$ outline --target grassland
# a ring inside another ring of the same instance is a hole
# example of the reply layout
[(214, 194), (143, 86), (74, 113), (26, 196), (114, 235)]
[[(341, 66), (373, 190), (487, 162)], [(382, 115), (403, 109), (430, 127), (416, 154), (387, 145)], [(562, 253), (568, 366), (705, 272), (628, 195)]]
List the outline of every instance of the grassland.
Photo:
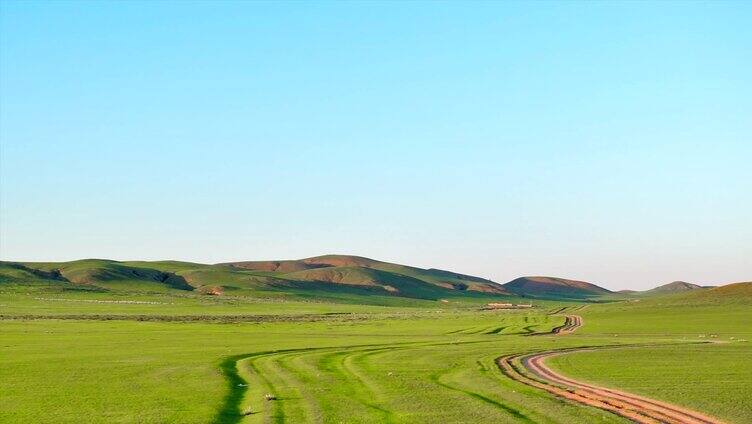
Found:
[(580, 312), (590, 324), (581, 330), (581, 335), (611, 335), (613, 339), (625, 337), (651, 339), (668, 336), (684, 341), (705, 341), (713, 343), (580, 352), (553, 357), (549, 362), (555, 369), (569, 376), (599, 385), (617, 388), (703, 411), (730, 422), (752, 422), (752, 387), (748, 384), (752, 379), (752, 305), (748, 295), (750, 286), (720, 288), (709, 296), (695, 293), (684, 293), (656, 298), (587, 307)]
[[(246, 417), (245, 421), (326, 422), (384, 422), (385, 416), (394, 422), (443, 422), (492, 421), (513, 422), (523, 417), (529, 422), (578, 422), (583, 413), (573, 404), (562, 409), (558, 401), (507, 382), (497, 372), (492, 360), (500, 353), (546, 346), (547, 341), (513, 335), (553, 325), (559, 320), (529, 315), (454, 316), (440, 319), (419, 314), (408, 319), (371, 319), (363, 322), (230, 324), (172, 323), (120, 321), (104, 322), (68, 322), (51, 320), (3, 322), (5, 366), (0, 372), (5, 387), (1, 418), (5, 422), (240, 422), (238, 411), (248, 408), (259, 413)], [(239, 372), (249, 383), (247, 391), (231, 376), (234, 360), (240, 360)], [(593, 410), (585, 414), (600, 421), (606, 414)], [(266, 402), (261, 399), (266, 392), (278, 396), (278, 401)]]
[(752, 379), (752, 350), (747, 343), (731, 341), (723, 344), (712, 344), (651, 347), (647, 348), (592, 351), (556, 356), (548, 361), (554, 368), (570, 376), (592, 383), (614, 387), (641, 395), (665, 400), (675, 404), (703, 411), (729, 422), (747, 423), (752, 421), (752, 399), (749, 392), (749, 383)]
[[(478, 298), (445, 302), (406, 298), (388, 306), (296, 299), (199, 296), (191, 294), (58, 291), (45, 287), (26, 290), (7, 285), (0, 295), (0, 349), (2, 356), (0, 422), (113, 423), (252, 423), (273, 422), (372, 423), (389, 422), (402, 423), (519, 422), (538, 423), (627, 422), (621, 418), (601, 410), (562, 401), (542, 391), (510, 380), (500, 373), (493, 360), (502, 355), (572, 347), (648, 344), (655, 346), (566, 355), (552, 359), (552, 365), (564, 372), (605, 385), (632, 390), (706, 411), (735, 423), (748, 421), (749, 374), (750, 342), (731, 341), (731, 337), (751, 339), (752, 302), (721, 302), (705, 299), (668, 298), (604, 304), (536, 301), (532, 310), (480, 311)], [(583, 316), (585, 326), (570, 336), (527, 336), (563, 324), (565, 312)], [(270, 314), (276, 321), (213, 321), (203, 318)], [(199, 317), (186, 322), (138, 321), (147, 316)], [(711, 339), (730, 343), (699, 346), (689, 344)], [(276, 400), (264, 401), (265, 394), (275, 395)]]

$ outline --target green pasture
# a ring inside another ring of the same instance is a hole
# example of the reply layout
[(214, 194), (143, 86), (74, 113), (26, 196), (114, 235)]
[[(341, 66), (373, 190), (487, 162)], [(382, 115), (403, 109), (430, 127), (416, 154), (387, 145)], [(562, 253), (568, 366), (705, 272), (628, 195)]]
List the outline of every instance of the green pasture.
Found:
[[(216, 422), (436, 422), (579, 422), (583, 414), (599, 422), (622, 422), (606, 413), (566, 404), (503, 378), (492, 363), (499, 354), (583, 343), (579, 340), (521, 336), (529, 332), (560, 324), (563, 319), (539, 314), (504, 313), (468, 314), (417, 313), (409, 319), (368, 319), (363, 321), (220, 324), (117, 321), (2, 321), (4, 366), (0, 370), (4, 400), (0, 406), (1, 422), (151, 422), (199, 423)], [(238, 412), (250, 409), (254, 414), (241, 418)], [(267, 393), (277, 396), (275, 401), (262, 400)]]
[(581, 380), (663, 400), (697, 410), (703, 411), (729, 422), (744, 423), (752, 422), (752, 347), (749, 342), (729, 341), (723, 343), (656, 347), (633, 349), (619, 349), (582, 352), (557, 356), (547, 360), (553, 367), (563, 373)]
[[(561, 401), (540, 390), (506, 379), (493, 362), (501, 355), (571, 347), (647, 344), (651, 347), (613, 349), (565, 355), (551, 360), (560, 371), (604, 385), (620, 388), (683, 404), (737, 423), (749, 422), (752, 344), (738, 339), (752, 339), (752, 309), (741, 302), (734, 305), (671, 303), (652, 301), (587, 304), (544, 302), (530, 310), (482, 311), (473, 301), (382, 306), (295, 300), (100, 292), (95, 293), (4, 290), (0, 295), (0, 358), (0, 422), (109, 423), (481, 423), (623, 423), (627, 421), (604, 411)], [(285, 318), (279, 322), (140, 322), (138, 315), (193, 316), (274, 314)], [(585, 326), (568, 336), (529, 336), (561, 324), (568, 312), (582, 315)], [(49, 319), (49, 315), (78, 315), (96, 319)], [(318, 321), (307, 320), (306, 313), (326, 317)], [(109, 315), (120, 315), (119, 319), (105, 320)]]

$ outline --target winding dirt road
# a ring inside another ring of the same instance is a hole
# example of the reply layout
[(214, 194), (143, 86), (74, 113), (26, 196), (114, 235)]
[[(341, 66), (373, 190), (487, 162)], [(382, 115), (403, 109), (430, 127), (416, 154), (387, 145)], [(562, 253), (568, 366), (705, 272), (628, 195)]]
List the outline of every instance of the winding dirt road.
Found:
[[(546, 359), (554, 356), (609, 347), (563, 349), (527, 354), (517, 354), (500, 357), (495, 361), (503, 373), (510, 378), (524, 384), (544, 390), (559, 397), (585, 405), (603, 409), (641, 424), (724, 424), (720, 420), (692, 410), (664, 402), (621, 391), (584, 383), (562, 375), (550, 369), (545, 363)], [(567, 315), (565, 324), (552, 330), (550, 334), (570, 334), (582, 325), (582, 319), (575, 315)]]
[(583, 325), (583, 321), (581, 317), (577, 315), (567, 315), (565, 319), (565, 323), (559, 327), (555, 327), (552, 331), (553, 334), (563, 335), (572, 333), (576, 330)]
[(532, 333), (528, 334), (528, 336), (557, 335), (564, 335), (572, 333), (576, 330), (583, 325), (583, 321), (581, 317), (577, 315), (566, 315), (564, 324), (556, 327), (549, 331)]

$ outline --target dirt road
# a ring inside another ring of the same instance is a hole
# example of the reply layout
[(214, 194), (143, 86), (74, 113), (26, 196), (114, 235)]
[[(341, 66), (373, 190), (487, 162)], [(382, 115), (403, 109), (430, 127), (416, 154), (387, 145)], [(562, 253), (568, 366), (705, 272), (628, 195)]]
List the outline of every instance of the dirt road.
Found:
[(565, 323), (559, 326), (553, 328), (552, 330), (544, 332), (540, 332), (528, 334), (530, 336), (555, 335), (564, 335), (572, 333), (583, 325), (583, 321), (581, 317), (577, 315), (565, 315)]
[(583, 325), (583, 321), (581, 317), (577, 315), (567, 315), (565, 321), (564, 325), (554, 328), (552, 331), (553, 334), (559, 334), (561, 335), (573, 333), (576, 330)]
[(497, 359), (497, 364), (504, 374), (517, 381), (546, 391), (562, 398), (608, 411), (641, 424), (654, 424), (658, 423), (675, 424), (724, 424), (720, 420), (686, 408), (622, 391), (592, 385), (572, 379), (555, 372), (545, 365), (545, 360), (553, 356), (589, 350), (594, 348), (584, 348), (542, 352), (524, 355), (510, 355)]
[[(496, 362), (503, 373), (509, 377), (524, 384), (541, 389), (565, 399), (605, 410), (642, 424), (724, 424), (720, 420), (686, 408), (622, 391), (592, 385), (569, 378), (553, 371), (545, 363), (545, 359), (559, 355), (596, 349), (619, 347), (602, 346), (585, 348), (563, 349), (527, 354), (515, 354), (498, 358)], [(565, 323), (546, 333), (537, 333), (533, 335), (543, 335), (547, 334), (564, 335), (572, 333), (582, 326), (583, 320), (579, 315), (567, 315)]]

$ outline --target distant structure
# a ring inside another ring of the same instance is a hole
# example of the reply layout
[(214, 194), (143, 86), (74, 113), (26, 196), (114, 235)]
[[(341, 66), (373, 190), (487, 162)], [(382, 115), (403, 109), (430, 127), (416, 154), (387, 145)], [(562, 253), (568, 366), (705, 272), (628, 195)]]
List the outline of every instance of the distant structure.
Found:
[(530, 308), (534, 305), (530, 304), (519, 304), (505, 303), (493, 302), (487, 304), (482, 310), (511, 309), (521, 309)]

